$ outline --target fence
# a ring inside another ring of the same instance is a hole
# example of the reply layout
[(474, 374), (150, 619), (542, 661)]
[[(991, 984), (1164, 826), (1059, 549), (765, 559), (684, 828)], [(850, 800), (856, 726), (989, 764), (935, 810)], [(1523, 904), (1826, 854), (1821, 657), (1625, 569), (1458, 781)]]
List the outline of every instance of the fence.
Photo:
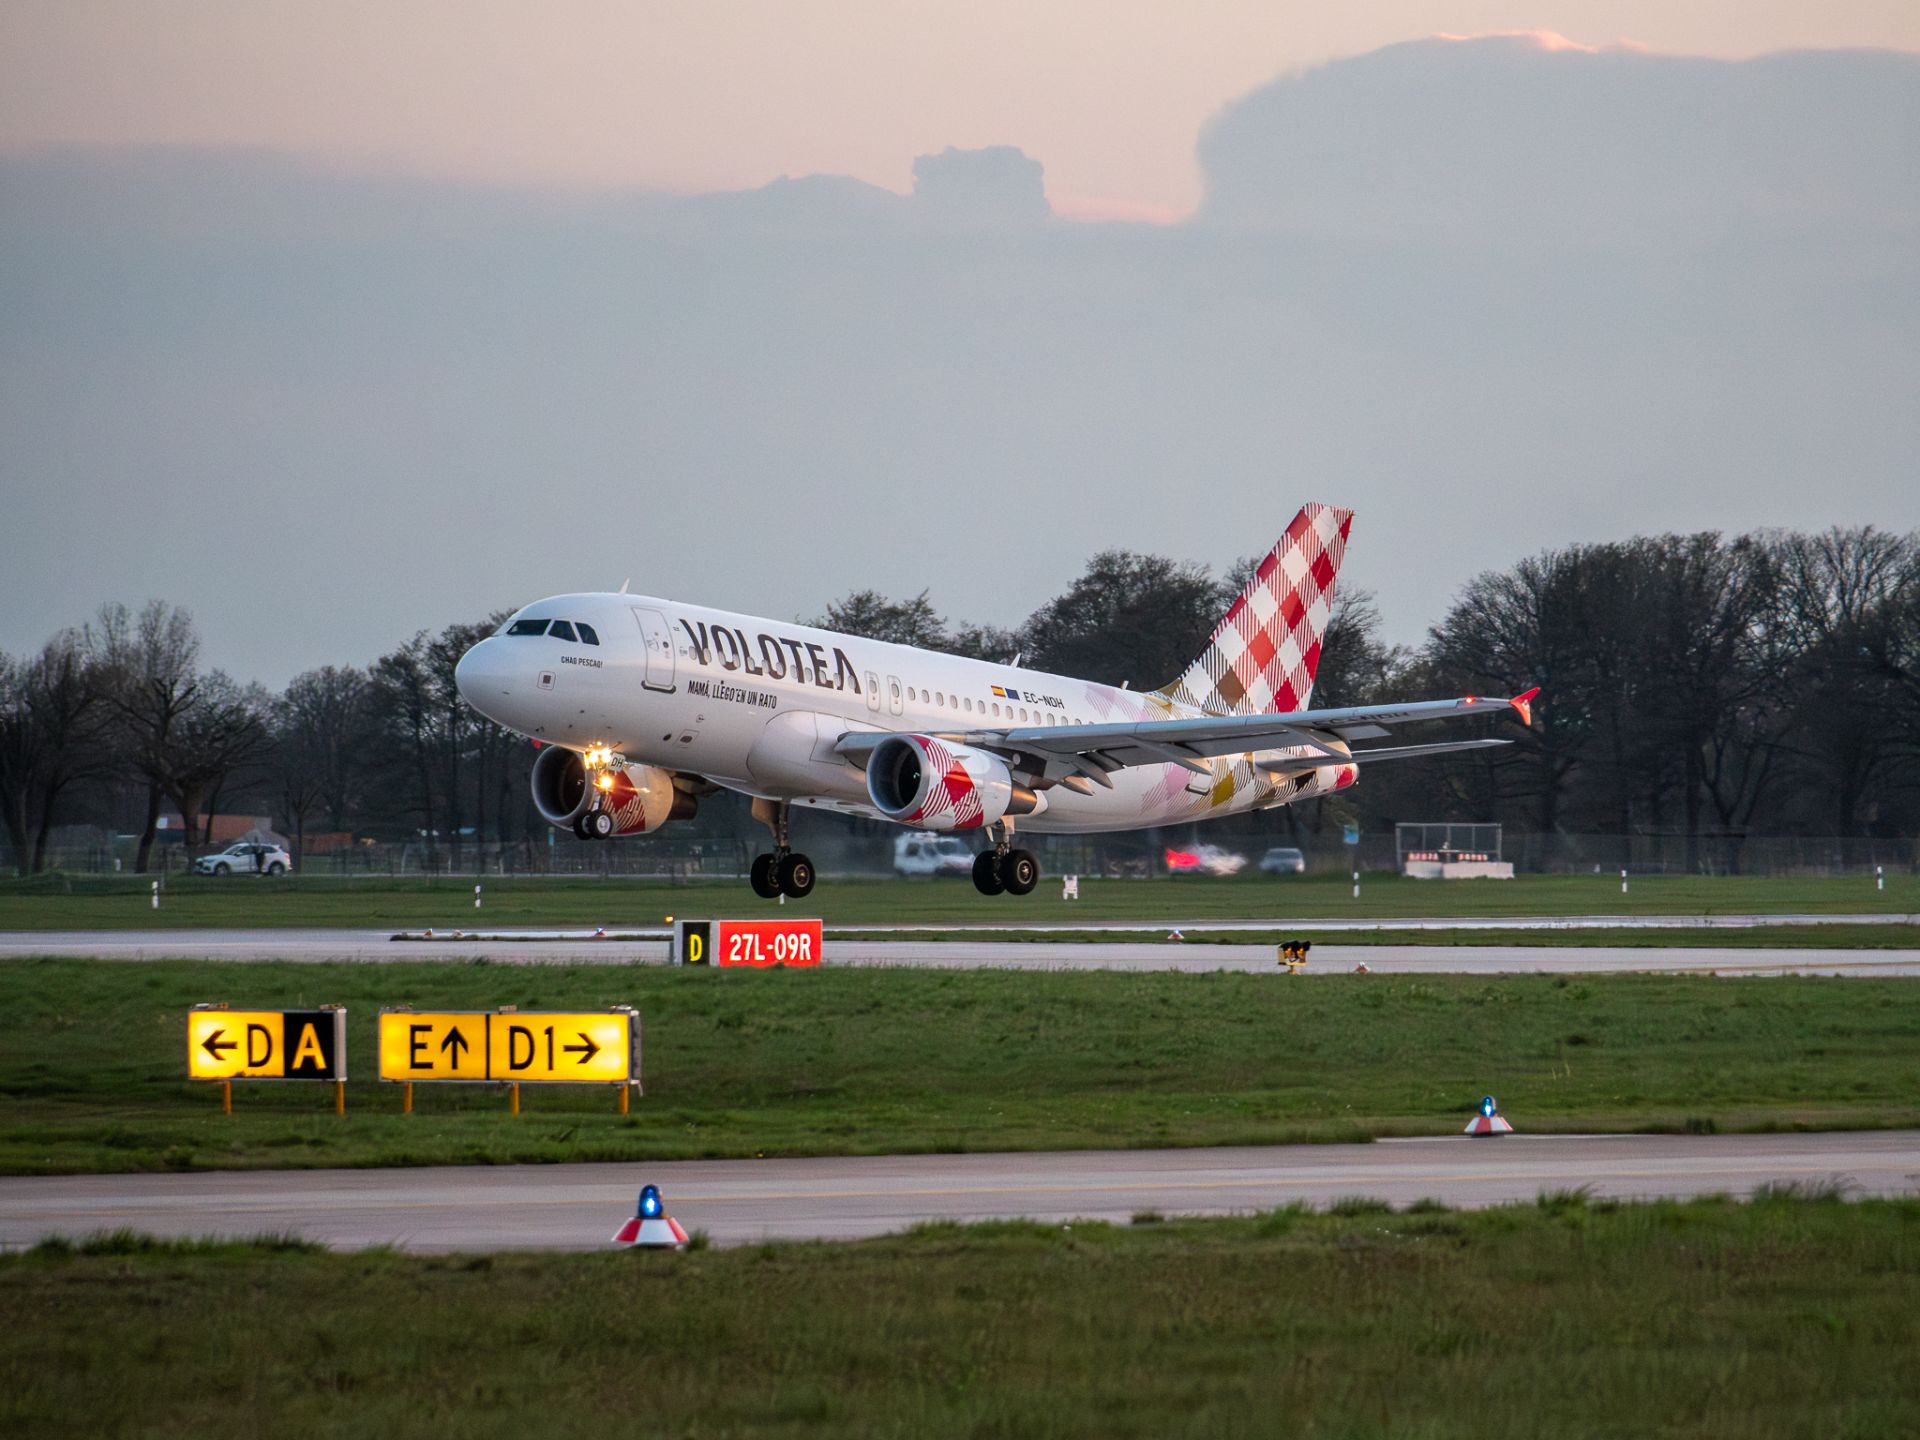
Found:
[[(1502, 855), (1522, 873), (1605, 873), (1625, 867), (1634, 874), (1787, 875), (1869, 874), (1879, 865), (1892, 875), (1920, 869), (1920, 848), (1914, 837), (1702, 836), (1689, 843), (1685, 836), (1522, 834), (1508, 831), (1502, 839)], [(675, 841), (671, 834), (610, 842), (585, 842), (557, 833), (553, 843), (426, 845), (419, 840), (362, 845), (336, 854), (308, 856), (298, 867), (307, 876), (386, 878), (469, 875), (664, 878), (743, 877), (763, 838)], [(1020, 836), (1020, 843), (1037, 851), (1045, 873), (1142, 877), (1166, 873), (1161, 852), (1176, 834), (1184, 845), (1189, 830), (1145, 831), (1102, 836)], [(893, 831), (863, 835), (824, 822), (796, 839), (825, 874), (892, 874)], [(1398, 869), (1395, 838), (1388, 833), (1367, 835), (1351, 848), (1336, 834), (1299, 840), (1310, 873), (1382, 872)], [(74, 874), (133, 874), (133, 847), (120, 841), (52, 848), (48, 868)], [(1235, 835), (1224, 826), (1206, 840), (1248, 856), (1251, 872), (1270, 843), (1289, 844), (1285, 837)], [(191, 862), (179, 846), (155, 848), (148, 874), (179, 875)], [(11, 851), (0, 844), (0, 875), (14, 873)]]

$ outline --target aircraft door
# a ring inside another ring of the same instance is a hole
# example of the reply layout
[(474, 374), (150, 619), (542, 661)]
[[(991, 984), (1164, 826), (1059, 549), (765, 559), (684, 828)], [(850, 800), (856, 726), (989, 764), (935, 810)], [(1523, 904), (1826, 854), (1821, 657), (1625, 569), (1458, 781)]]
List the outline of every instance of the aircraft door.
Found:
[(648, 689), (671, 694), (675, 689), (675, 662), (670, 628), (666, 618), (659, 610), (632, 606), (632, 612), (642, 635), (645, 649), (645, 673), (642, 685)]
[(879, 680), (876, 673), (870, 671), (865, 673), (865, 685), (868, 708), (876, 713), (879, 711), (881, 703)]
[(895, 716), (903, 715), (903, 696), (902, 683), (898, 677), (890, 675), (887, 679), (887, 683), (890, 713)]

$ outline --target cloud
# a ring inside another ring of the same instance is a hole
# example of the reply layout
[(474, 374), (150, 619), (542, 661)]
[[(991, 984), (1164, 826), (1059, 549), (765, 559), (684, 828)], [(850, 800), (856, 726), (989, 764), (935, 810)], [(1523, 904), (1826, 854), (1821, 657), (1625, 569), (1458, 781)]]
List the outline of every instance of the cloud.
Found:
[(1626, 248), (1713, 244), (1768, 235), (1871, 231), (1920, 234), (1920, 57), (1882, 52), (1794, 52), (1735, 62), (1577, 46), (1557, 36), (1526, 34), (1410, 42), (1283, 78), (1226, 107), (1208, 126), (1198, 149), (1207, 183), (1200, 219), (1209, 226), (1523, 249), (1541, 245)]
[(133, 150), (0, 159), (0, 430), (8, 439), (0, 533), (0, 648), (19, 653), (108, 599), (165, 596), (197, 610), (218, 663), (274, 683), (318, 662), (364, 661), (423, 627), (584, 586), (619, 586), (778, 617), (812, 614), (855, 587), (932, 596), (948, 615), (1015, 623), (1057, 591), (1093, 550), (1115, 545), (1215, 563), (1266, 548), (1303, 498), (1341, 501), (1359, 510), (1346, 577), (1378, 591), (1394, 638), (1413, 640), (1471, 574), (1545, 545), (1668, 529), (1852, 523), (1918, 527), (1920, 248), (1915, 242), (1917, 61), (1869, 52), (1788, 55), (1735, 64), (1566, 47), (1533, 36), (1407, 45), (1278, 80), (1226, 109), (1201, 141), (1209, 199), (1187, 223), (1063, 223), (1036, 161), (1010, 148), (925, 156), (907, 196), (838, 176), (801, 176), (737, 194), (606, 195), (363, 177), (262, 153)]
[(937, 155), (922, 155), (913, 162), (915, 208), (932, 223), (947, 223), (970, 227), (996, 227), (1030, 225), (1045, 221), (1050, 215), (1041, 164), (1014, 147), (998, 146), (974, 150), (949, 148)]

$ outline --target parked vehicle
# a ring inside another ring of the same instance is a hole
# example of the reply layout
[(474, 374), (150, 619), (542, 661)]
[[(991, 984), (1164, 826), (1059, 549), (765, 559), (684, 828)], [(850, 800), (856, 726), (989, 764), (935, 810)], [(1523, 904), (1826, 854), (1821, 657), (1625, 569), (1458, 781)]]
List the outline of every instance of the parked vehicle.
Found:
[(197, 874), (222, 876), (233, 874), (281, 875), (291, 870), (291, 857), (288, 851), (276, 845), (247, 842), (236, 842), (223, 851), (200, 857), (193, 862), (192, 871)]
[(898, 874), (916, 876), (968, 876), (972, 874), (975, 862), (975, 853), (957, 836), (917, 832), (898, 836), (895, 841), (894, 868)]
[(1163, 857), (1169, 874), (1183, 875), (1233, 876), (1237, 874), (1247, 865), (1247, 857), (1212, 845), (1200, 845), (1188, 850), (1168, 848)]
[(1306, 868), (1303, 852), (1297, 848), (1287, 847), (1273, 847), (1265, 852), (1259, 866), (1261, 873), (1270, 875), (1303, 874)]

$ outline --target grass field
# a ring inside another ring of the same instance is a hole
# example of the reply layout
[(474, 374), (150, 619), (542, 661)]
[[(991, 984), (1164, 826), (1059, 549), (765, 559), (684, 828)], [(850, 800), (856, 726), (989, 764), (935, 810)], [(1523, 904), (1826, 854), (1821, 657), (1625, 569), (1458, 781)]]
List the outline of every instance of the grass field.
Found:
[(1131, 1224), (934, 1226), (880, 1241), (683, 1253), (423, 1258), (383, 1252), (335, 1255), (294, 1246), (144, 1246), (129, 1236), (0, 1259), (0, 1432), (19, 1437), (87, 1435), (398, 1435), (472, 1440), (554, 1434), (714, 1437), (880, 1436), (1509, 1437), (1879, 1437), (1920, 1433), (1920, 1202), (1774, 1198), (1617, 1206), (1572, 1194), (1484, 1213), (1390, 1212), (1363, 1203), (1234, 1219)]
[[(1086, 881), (1079, 901), (1066, 902), (1053, 882), (1022, 899), (980, 896), (966, 880), (826, 879), (806, 902), (790, 903), (781, 913), (821, 917), (836, 925), (957, 922), (970, 924), (1137, 920), (1158, 925), (1213, 919), (1267, 919), (1283, 925), (1310, 918), (1596, 914), (1863, 913), (1920, 914), (1920, 877), (1894, 874), (1881, 892), (1869, 878), (1636, 877), (1623, 897), (1617, 876), (1526, 876), (1503, 882), (1423, 882), (1385, 874), (1366, 876), (1357, 902), (1345, 877), (1117, 880)], [(498, 925), (607, 926), (657, 924), (668, 914), (756, 914), (768, 908), (739, 881), (565, 880), (486, 879), (483, 910), (472, 909), (472, 880), (172, 878), (157, 911), (151, 908), (147, 882), (138, 877), (56, 877), (0, 882), (0, 930), (230, 926), (340, 926), (357, 928)]]
[[(392, 965), (40, 960), (0, 964), (0, 1172), (542, 1161), (1264, 1143), (1452, 1132), (1487, 1090), (1523, 1130), (1645, 1130), (1881, 1127), (1920, 1124), (1920, 986), (1911, 981), (1654, 977), (1329, 976), (872, 969), (754, 972), (427, 962)], [(414, 1115), (400, 1115), (398, 1090), (371, 1079), (378, 1007), (589, 1009), (633, 1002), (644, 1016), (646, 1096), (622, 1119), (606, 1089), (528, 1089), (517, 1119), (493, 1087), (418, 1087)], [(185, 1013), (194, 1000), (225, 1000), (242, 1007), (347, 1003), (353, 1081), (346, 1117), (333, 1116), (320, 1084), (238, 1084), (233, 1117), (220, 1115), (216, 1088), (184, 1081)]]
[[(1525, 947), (1586, 948), (1648, 947), (1806, 950), (1811, 949), (1920, 950), (1920, 926), (1902, 920), (1879, 923), (1785, 924), (1735, 928), (1670, 928), (1496, 929), (1451, 928), (1439, 930), (1390, 929), (1322, 930), (1307, 922), (1286, 928), (1224, 931), (1186, 930), (1182, 942), (1191, 945), (1274, 945), (1301, 937), (1316, 946)], [(964, 943), (984, 940), (1063, 945), (1130, 942), (1157, 943), (1168, 940), (1167, 928), (1091, 930), (914, 930), (911, 939)], [(827, 930), (828, 940), (901, 940), (900, 933), (852, 928)], [(1321, 957), (1339, 965), (1338, 956)]]

